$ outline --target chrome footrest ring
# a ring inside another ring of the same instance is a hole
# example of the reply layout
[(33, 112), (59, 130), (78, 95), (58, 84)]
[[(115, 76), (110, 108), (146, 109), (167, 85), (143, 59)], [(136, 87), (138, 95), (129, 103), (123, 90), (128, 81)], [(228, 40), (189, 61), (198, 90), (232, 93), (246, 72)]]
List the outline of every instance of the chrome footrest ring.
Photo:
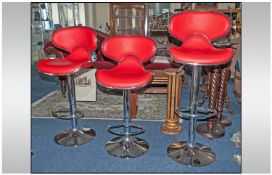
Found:
[(214, 109), (202, 107), (197, 107), (196, 110), (195, 114), (190, 113), (191, 109), (190, 107), (182, 108), (184, 107), (178, 107), (180, 108), (176, 108), (175, 112), (179, 117), (184, 118), (196, 117), (199, 118), (208, 118), (213, 117), (217, 115), (217, 111)]
[[(56, 109), (51, 112), (53, 117), (55, 117), (59, 119), (66, 120), (70, 120), (71, 118), (70, 113), (70, 109), (68, 108), (64, 108), (60, 109)], [(76, 110), (76, 117), (77, 119), (80, 118), (84, 117), (84, 114), (80, 111)]]
[[(123, 136), (127, 135), (126, 133), (122, 132), (118, 132), (113, 130), (119, 128), (124, 128), (125, 126), (123, 123), (122, 125), (114, 126), (109, 126), (107, 130), (109, 133), (119, 136)], [(141, 134), (145, 131), (143, 127), (139, 126), (131, 125), (128, 126), (131, 128), (137, 129), (137, 131), (132, 132), (128, 133), (128, 135), (133, 136), (135, 136)]]

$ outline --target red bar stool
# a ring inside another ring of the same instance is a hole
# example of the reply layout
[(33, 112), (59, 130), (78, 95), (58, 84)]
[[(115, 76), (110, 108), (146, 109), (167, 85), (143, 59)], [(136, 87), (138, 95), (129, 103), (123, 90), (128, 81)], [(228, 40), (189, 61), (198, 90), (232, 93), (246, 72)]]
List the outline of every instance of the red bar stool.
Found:
[[(116, 36), (105, 40), (102, 45), (102, 53), (107, 57), (119, 62), (117, 66), (112, 69), (98, 70), (96, 73), (96, 79), (98, 84), (107, 88), (112, 89), (116, 89), (123, 90), (123, 98), (124, 102), (123, 106), (124, 110), (124, 121), (122, 125), (109, 127), (108, 130), (110, 133), (119, 136), (106, 143), (105, 147), (107, 151), (110, 155), (122, 158), (132, 158), (144, 155), (149, 149), (149, 145), (147, 141), (141, 138), (135, 136), (140, 134), (144, 132), (144, 127), (131, 125), (130, 100), (130, 96), (131, 90), (140, 88), (146, 86), (152, 79), (154, 75), (150, 72), (145, 70), (142, 63), (147, 61), (151, 59), (156, 52), (156, 46), (155, 42), (151, 39), (143, 36)], [(124, 132), (119, 132), (116, 128), (124, 128)]]
[(229, 62), (234, 53), (234, 51), (230, 48), (216, 48), (211, 45), (211, 41), (218, 39), (228, 34), (230, 30), (230, 22), (227, 16), (219, 13), (207, 12), (184, 12), (173, 17), (170, 22), (169, 31), (173, 37), (183, 41), (183, 43), (180, 47), (176, 48), (173, 47), (169, 49), (169, 53), (174, 61), (183, 64), (192, 66), (192, 76), (190, 94), (189, 107), (181, 107), (176, 111), (180, 117), (190, 118), (190, 123), (188, 139), (187, 141), (178, 141), (173, 143), (169, 146), (167, 151), (170, 158), (181, 164), (192, 166), (205, 166), (211, 164), (216, 158), (215, 153), (208, 147), (199, 143), (195, 142), (195, 127), (197, 118), (206, 118), (216, 116), (216, 110), (210, 108), (198, 107), (197, 102), (198, 102), (197, 98), (201, 66), (207, 66), (220, 65)]
[(83, 113), (77, 110), (76, 106), (75, 93), (75, 85), (74, 78), (76, 73), (85, 68), (89, 67), (93, 65), (90, 60), (90, 53), (96, 49), (96, 37), (94, 32), (91, 28), (85, 27), (70, 27), (56, 31), (52, 36), (52, 43), (57, 47), (69, 52), (69, 55), (63, 59), (44, 59), (40, 60), (37, 64), (37, 68), (39, 72), (44, 74), (56, 76), (67, 76), (67, 82), (69, 102), (69, 109), (65, 109), (55, 110), (52, 112), (53, 116), (60, 118), (67, 112), (69, 116), (63, 117), (71, 120), (71, 129), (66, 130), (60, 133), (55, 136), (54, 141), (58, 144), (64, 146), (75, 146), (87, 143), (95, 138), (96, 134), (94, 130), (89, 128), (79, 128), (77, 125), (77, 118), (83, 117)]

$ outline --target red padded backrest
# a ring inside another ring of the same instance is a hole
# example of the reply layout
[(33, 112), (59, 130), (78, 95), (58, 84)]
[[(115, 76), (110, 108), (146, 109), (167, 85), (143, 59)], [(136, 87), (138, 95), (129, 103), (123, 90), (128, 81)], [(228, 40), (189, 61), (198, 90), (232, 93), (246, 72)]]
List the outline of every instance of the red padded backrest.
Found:
[(191, 12), (186, 12), (178, 14), (172, 17), (171, 22), (170, 20), (169, 32), (175, 37), (183, 41), (192, 34), (198, 32), (203, 34), (208, 37), (208, 39), (212, 41), (213, 40), (220, 38), (228, 34), (231, 26), (229, 18), (225, 15), (220, 13), (212, 12), (197, 12), (189, 11)]
[(56, 32), (53, 33), (52, 38), (52, 42), (55, 46), (63, 49), (69, 52), (70, 52), (76, 48), (77, 47), (83, 47), (89, 51), (90, 52), (96, 49), (97, 43), (96, 44), (97, 39), (94, 31), (93, 30), (93, 29), (86, 27), (67, 27), (69, 28), (64, 28), (56, 31)]
[(143, 36), (116, 36), (107, 39), (103, 41), (102, 46), (102, 52), (105, 56), (114, 60), (118, 62), (126, 56), (131, 55), (135, 56), (143, 62), (150, 60), (155, 54), (156, 52), (156, 44), (154, 40), (150, 38)]

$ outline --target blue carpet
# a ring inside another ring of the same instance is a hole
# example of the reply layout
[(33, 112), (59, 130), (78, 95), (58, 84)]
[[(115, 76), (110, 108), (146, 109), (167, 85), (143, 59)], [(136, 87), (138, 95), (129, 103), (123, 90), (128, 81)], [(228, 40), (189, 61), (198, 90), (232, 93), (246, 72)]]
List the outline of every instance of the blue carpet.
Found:
[(79, 120), (79, 126), (90, 127), (96, 131), (97, 135), (96, 139), (89, 143), (78, 147), (72, 147), (64, 148), (54, 143), (53, 138), (55, 134), (70, 126), (70, 122), (56, 119), (32, 119), (32, 151), (34, 154), (32, 157), (32, 173), (41, 173), (45, 172), (56, 173), (115, 173), (187, 173), (241, 173), (240, 167), (233, 160), (233, 154), (240, 154), (241, 150), (236, 148), (230, 140), (233, 133), (239, 131), (241, 122), (240, 117), (240, 104), (238, 103), (232, 107), (237, 113), (230, 117), (234, 123), (225, 129), (225, 137), (213, 140), (209, 140), (197, 134), (196, 139), (198, 142), (206, 145), (213, 149), (216, 154), (216, 161), (208, 167), (188, 167), (177, 163), (173, 161), (168, 157), (166, 152), (168, 145), (177, 140), (186, 140), (188, 132), (188, 121), (184, 121), (182, 125), (184, 131), (181, 135), (175, 136), (171, 136), (163, 135), (160, 131), (160, 127), (163, 122), (159, 121), (133, 121), (133, 123), (144, 127), (147, 131), (140, 137), (147, 139), (150, 144), (150, 151), (144, 156), (133, 159), (122, 159), (113, 157), (107, 154), (104, 147), (106, 142), (114, 137), (106, 131), (108, 125), (113, 124), (121, 123), (121, 121), (111, 120), (85, 119)]
[(59, 80), (55, 78), (57, 77), (51, 76), (47, 76), (43, 74), (41, 74), (37, 71), (36, 64), (32, 64), (31, 67), (31, 103), (32, 103), (43, 97), (52, 92), (58, 89), (60, 89)]

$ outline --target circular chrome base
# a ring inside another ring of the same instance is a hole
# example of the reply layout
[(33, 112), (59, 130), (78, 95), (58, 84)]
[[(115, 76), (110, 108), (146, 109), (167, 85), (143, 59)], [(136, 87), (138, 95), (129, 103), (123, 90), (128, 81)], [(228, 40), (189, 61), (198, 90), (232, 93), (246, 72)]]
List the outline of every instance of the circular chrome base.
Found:
[(227, 127), (231, 125), (232, 123), (232, 121), (226, 117), (225, 116), (221, 116), (223, 117), (219, 120), (215, 120), (217, 125), (219, 125), (223, 127)]
[(73, 130), (73, 129), (63, 131), (63, 132), (56, 135), (54, 139), (55, 143), (56, 143), (63, 146), (76, 146), (87, 143), (94, 139), (96, 135), (95, 131), (93, 129), (87, 128), (81, 128)]
[(214, 124), (214, 125), (213, 129), (208, 129), (207, 123), (202, 123), (198, 125), (196, 129), (199, 134), (205, 137), (209, 137), (207, 138), (211, 139), (223, 137), (225, 133), (224, 128), (219, 125)]
[(170, 145), (169, 146), (167, 150), (168, 156), (175, 161), (181, 164), (198, 167), (196, 166), (205, 166), (209, 165), (215, 161), (216, 157), (215, 153), (209, 148), (204, 145), (197, 143), (196, 143), (194, 147), (188, 147), (190, 146), (186, 143), (188, 142), (175, 142)]
[(133, 158), (138, 157), (143, 155), (148, 151), (149, 147), (149, 145), (147, 141), (143, 139), (136, 137), (129, 137), (129, 141), (125, 141), (125, 137), (116, 137), (110, 141), (109, 140), (105, 146), (105, 147), (108, 153), (113, 156), (123, 158)]

